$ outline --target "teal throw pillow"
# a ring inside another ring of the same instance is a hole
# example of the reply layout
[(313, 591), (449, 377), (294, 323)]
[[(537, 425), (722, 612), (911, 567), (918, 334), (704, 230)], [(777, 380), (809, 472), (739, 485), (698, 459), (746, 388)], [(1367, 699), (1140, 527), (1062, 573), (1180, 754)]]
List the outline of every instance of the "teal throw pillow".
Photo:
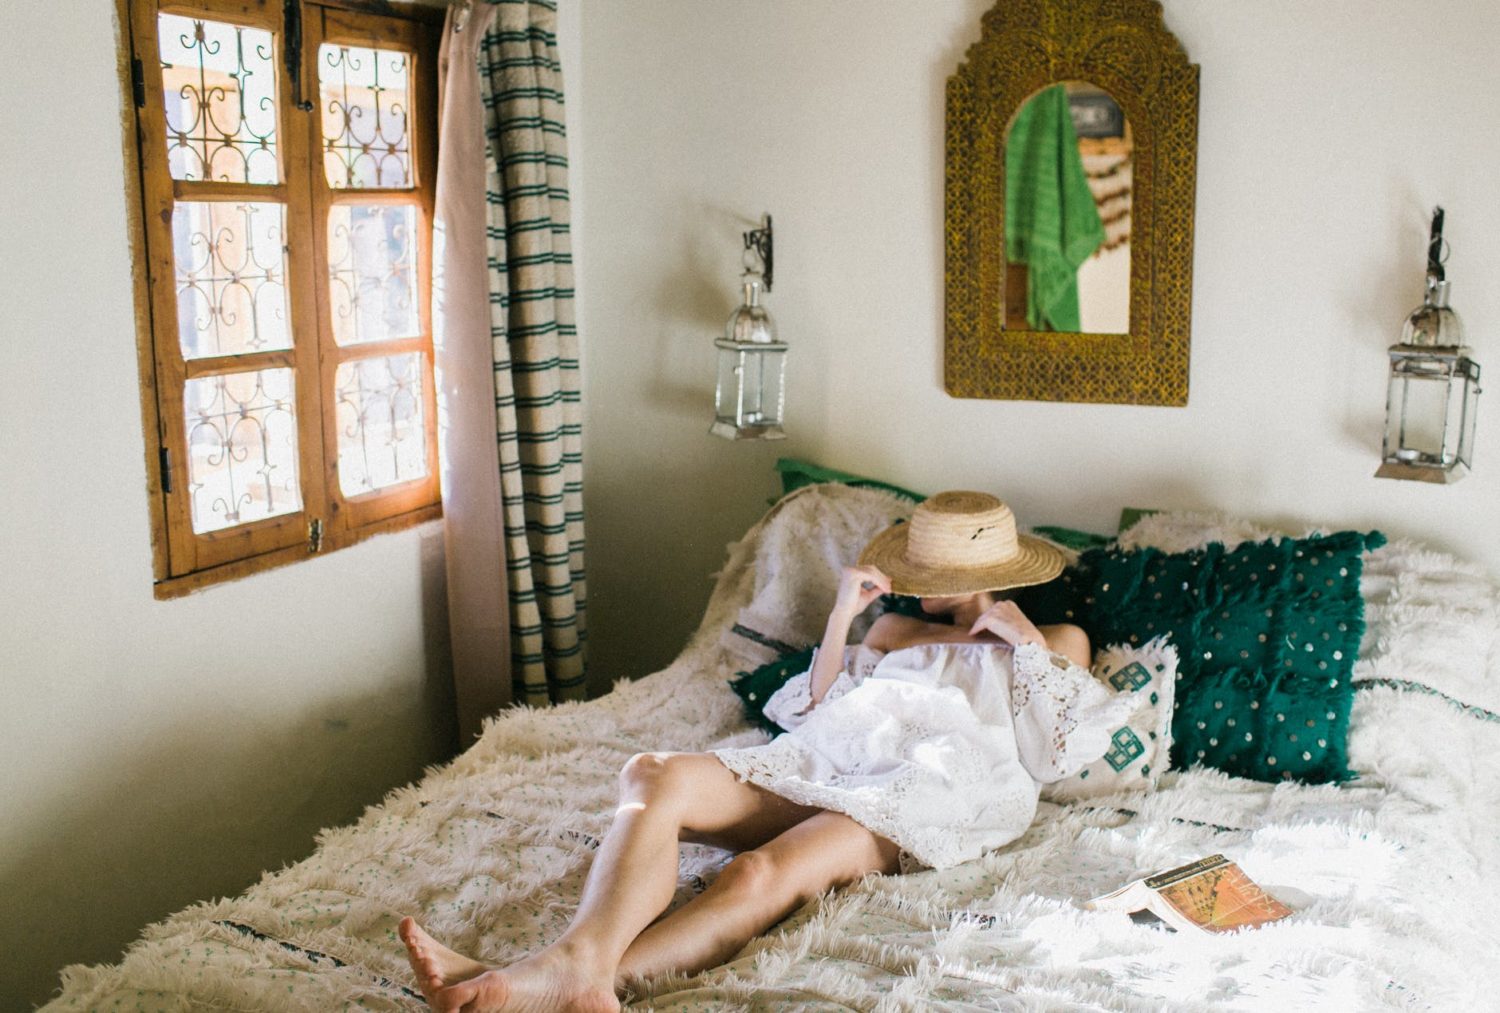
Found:
[(811, 665), (815, 647), (808, 647), (791, 653), (786, 653), (750, 672), (740, 672), (728, 683), (742, 701), (747, 719), (753, 724), (775, 735), (786, 731), (764, 715), (764, 706), (771, 696), (793, 677), (807, 671)]
[(1079, 565), (1093, 585), (1081, 603), (1079, 620), (1098, 643), (1142, 643), (1167, 634), (1179, 653), (1171, 760), (1173, 769), (1199, 764), (1260, 781), (1338, 782), (1351, 778), (1345, 744), (1353, 692), (1351, 675), (1365, 625), (1360, 585), (1363, 553), (1386, 542), (1382, 533), (1342, 532), (1326, 536), (1245, 543), (1230, 551), (1216, 542), (1205, 549), (1171, 554), (1152, 549), (1086, 552)]
[(1114, 540), (1113, 537), (1056, 525), (1037, 525), (1030, 530), (1032, 534), (1045, 538), (1065, 548), (1078, 552), (1106, 546)]

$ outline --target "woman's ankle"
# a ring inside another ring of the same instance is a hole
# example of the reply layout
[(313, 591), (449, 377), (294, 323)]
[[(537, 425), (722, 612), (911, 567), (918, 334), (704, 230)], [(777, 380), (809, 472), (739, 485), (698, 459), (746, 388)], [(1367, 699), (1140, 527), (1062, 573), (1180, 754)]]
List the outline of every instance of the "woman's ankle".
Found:
[(580, 976), (613, 988), (621, 955), (585, 934), (567, 931), (546, 949), (552, 954), (561, 959)]

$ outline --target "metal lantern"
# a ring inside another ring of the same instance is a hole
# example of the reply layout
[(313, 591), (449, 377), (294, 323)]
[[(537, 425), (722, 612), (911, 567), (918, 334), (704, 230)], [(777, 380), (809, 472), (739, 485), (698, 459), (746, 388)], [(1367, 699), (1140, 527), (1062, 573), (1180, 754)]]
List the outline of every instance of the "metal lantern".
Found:
[(744, 234), (748, 261), (752, 252), (765, 268), (764, 276), (750, 264), (742, 277), (743, 303), (730, 315), (724, 336), (714, 340), (718, 353), (718, 370), (715, 397), (715, 420), (709, 432), (732, 440), (757, 439), (768, 440), (785, 438), (783, 424), (785, 359), (788, 346), (777, 339), (774, 322), (760, 301), (762, 289), (769, 291), (771, 279), (771, 226), (768, 214), (763, 228)]
[(1449, 304), (1449, 282), (1445, 279), (1442, 258), (1443, 209), (1434, 210), (1428, 256), (1426, 292), (1423, 304), (1408, 316), (1400, 342), (1389, 349), (1390, 364), (1382, 463), (1375, 476), (1449, 484), (1464, 476), (1470, 468), (1481, 369), (1464, 343), (1463, 322)]

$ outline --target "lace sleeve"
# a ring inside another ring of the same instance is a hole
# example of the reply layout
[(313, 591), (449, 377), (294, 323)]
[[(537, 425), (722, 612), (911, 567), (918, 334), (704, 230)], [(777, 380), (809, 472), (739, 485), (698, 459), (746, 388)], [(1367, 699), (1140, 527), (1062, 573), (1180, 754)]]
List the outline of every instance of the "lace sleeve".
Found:
[(1137, 694), (1115, 694), (1083, 668), (1035, 643), (1018, 646), (1013, 655), (1012, 707), (1021, 762), (1038, 782), (1050, 783), (1069, 776), (1108, 752), (1114, 730), (1127, 719), (1137, 703)]
[[(807, 671), (791, 678), (768, 699), (763, 709), (764, 715), (785, 730), (790, 731), (804, 723), (813, 709), (810, 688), (810, 674), (819, 653), (815, 650)], [(846, 664), (845, 670), (841, 670), (821, 702), (827, 703), (845, 694), (857, 684), (848, 673)]]

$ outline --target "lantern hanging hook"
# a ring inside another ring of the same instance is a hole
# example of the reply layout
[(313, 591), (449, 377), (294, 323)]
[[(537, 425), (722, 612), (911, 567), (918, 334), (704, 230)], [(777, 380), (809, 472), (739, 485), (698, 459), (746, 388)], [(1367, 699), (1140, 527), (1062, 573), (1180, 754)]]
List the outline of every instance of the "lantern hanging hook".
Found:
[(748, 252), (752, 251), (758, 256), (762, 269), (765, 289), (768, 293), (772, 290), (773, 276), (773, 242), (772, 219), (770, 213), (765, 213), (762, 218), (763, 223), (761, 227), (743, 233), (744, 248), (747, 252), (746, 260), (748, 261)]
[(1445, 280), (1445, 271), (1444, 266), (1452, 249), (1443, 237), (1445, 212), (1442, 206), (1435, 206), (1432, 213), (1428, 250), (1427, 272), (1432, 279), (1439, 282)]

